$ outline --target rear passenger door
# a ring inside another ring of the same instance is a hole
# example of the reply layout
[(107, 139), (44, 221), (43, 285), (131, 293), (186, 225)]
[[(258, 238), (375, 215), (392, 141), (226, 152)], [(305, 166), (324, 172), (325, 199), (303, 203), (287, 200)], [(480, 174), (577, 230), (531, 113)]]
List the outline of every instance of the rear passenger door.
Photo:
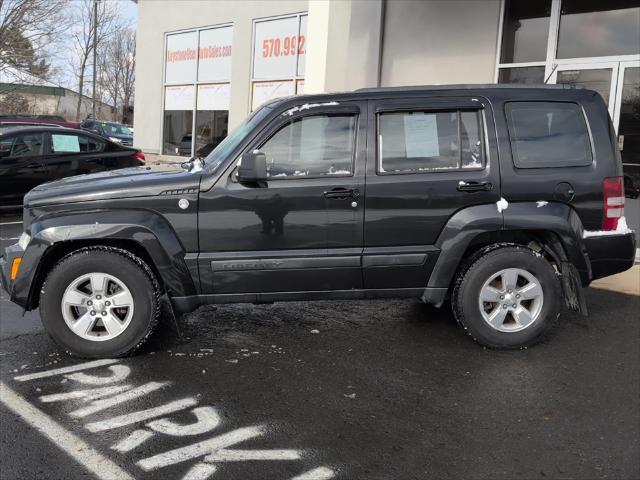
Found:
[(49, 151), (46, 162), (51, 180), (65, 177), (96, 172), (105, 170), (103, 159), (103, 153), (106, 147), (106, 142), (89, 136), (76, 133), (58, 131), (50, 133)]
[(440, 233), (450, 217), (460, 210), (474, 205), (496, 203), (500, 198), (500, 182), (495, 133), (489, 126), (494, 124), (489, 102), (481, 98), (447, 97), (371, 101), (369, 107), (369, 127), (370, 137), (367, 145), (366, 192), (364, 229), (363, 274), (365, 288), (416, 288), (425, 287), (439, 251), (434, 246)]

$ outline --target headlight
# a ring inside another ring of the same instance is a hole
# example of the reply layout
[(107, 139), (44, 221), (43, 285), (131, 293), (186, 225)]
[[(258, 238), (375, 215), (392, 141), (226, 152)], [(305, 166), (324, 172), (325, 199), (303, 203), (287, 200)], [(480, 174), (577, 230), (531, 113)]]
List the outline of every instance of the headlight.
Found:
[(121, 143), (122, 141), (121, 139), (114, 137), (108, 137), (109, 140), (116, 143)]
[(22, 250), (26, 250), (27, 247), (31, 239), (30, 235), (29, 235), (25, 232), (23, 232), (20, 237), (18, 243)]

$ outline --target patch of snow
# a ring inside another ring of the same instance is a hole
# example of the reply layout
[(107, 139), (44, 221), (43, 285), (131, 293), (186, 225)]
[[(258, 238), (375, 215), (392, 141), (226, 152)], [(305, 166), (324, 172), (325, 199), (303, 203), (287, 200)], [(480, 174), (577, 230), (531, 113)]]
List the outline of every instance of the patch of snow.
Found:
[(583, 238), (595, 237), (615, 235), (624, 235), (629, 234), (634, 232), (628, 226), (626, 222), (626, 218), (624, 217), (619, 218), (616, 230), (606, 231), (592, 231), (584, 230), (583, 234)]
[(509, 203), (508, 202), (505, 198), (501, 197), (501, 198), (496, 204), (498, 212), (501, 213), (508, 208)]
[(540, 208), (545, 206), (549, 203), (546, 201), (541, 200), (536, 202), (537, 206), (537, 208)]
[(336, 106), (340, 104), (338, 102), (332, 101), (333, 102), (320, 103), (310, 104), (306, 104), (299, 106), (294, 107), (286, 111), (281, 115), (285, 116), (292, 116), (294, 113), (299, 112), (313, 108), (321, 107), (326, 106)]

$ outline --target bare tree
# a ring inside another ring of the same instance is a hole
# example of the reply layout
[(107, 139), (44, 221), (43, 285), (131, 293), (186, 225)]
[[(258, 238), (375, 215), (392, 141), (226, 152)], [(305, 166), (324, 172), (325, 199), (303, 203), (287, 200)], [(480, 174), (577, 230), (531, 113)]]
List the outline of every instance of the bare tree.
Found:
[[(77, 80), (79, 96), (76, 111), (76, 121), (80, 120), (82, 96), (85, 92), (85, 83), (87, 72), (93, 54), (94, 42), (94, 0), (76, 0), (72, 6), (72, 22), (74, 26), (72, 31), (73, 45), (75, 56), (72, 60), (72, 69)], [(99, 1), (97, 5), (96, 44), (100, 56), (104, 55), (101, 49), (109, 38), (119, 30), (119, 10), (117, 2)]]
[(103, 47), (104, 54), (99, 63), (99, 79), (98, 84), (102, 98), (116, 107), (113, 120), (122, 121), (122, 115), (130, 106), (133, 98), (135, 75), (135, 31), (130, 27), (123, 27), (117, 34), (112, 36)]
[(25, 78), (45, 77), (49, 70), (49, 65), (42, 56), (37, 53), (44, 50), (56, 40), (64, 27), (64, 23), (60, 21), (60, 14), (65, 4), (64, 0), (0, 0), (0, 77), (6, 83), (19, 83), (25, 81)]

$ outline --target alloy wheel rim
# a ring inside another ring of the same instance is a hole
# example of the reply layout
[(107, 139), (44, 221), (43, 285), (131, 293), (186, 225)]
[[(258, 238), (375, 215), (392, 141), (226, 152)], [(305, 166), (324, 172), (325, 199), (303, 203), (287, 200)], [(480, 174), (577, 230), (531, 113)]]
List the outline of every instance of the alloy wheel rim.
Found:
[(480, 291), (479, 300), (480, 311), (485, 322), (492, 328), (498, 331), (510, 333), (521, 331), (529, 327), (537, 321), (540, 315), (544, 301), (544, 294), (539, 280), (528, 271), (518, 268), (508, 268), (499, 271), (491, 276), (483, 285)]
[(104, 341), (113, 339), (123, 333), (130, 324), (134, 310), (134, 303), (132, 294), (124, 282), (116, 277), (105, 273), (93, 272), (79, 277), (72, 281), (66, 289), (62, 297), (61, 305), (64, 321), (73, 333), (83, 339), (93, 341)]

